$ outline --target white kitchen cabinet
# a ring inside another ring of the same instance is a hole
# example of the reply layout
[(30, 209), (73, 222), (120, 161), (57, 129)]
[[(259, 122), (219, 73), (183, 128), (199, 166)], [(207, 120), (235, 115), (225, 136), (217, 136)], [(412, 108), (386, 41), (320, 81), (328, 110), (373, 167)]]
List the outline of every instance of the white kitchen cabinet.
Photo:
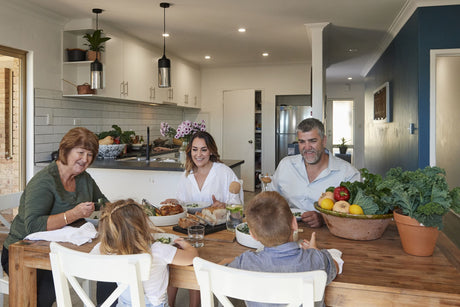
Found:
[(153, 82), (155, 72), (153, 62), (153, 53), (146, 48), (127, 38), (122, 39), (112, 34), (107, 34), (112, 38), (107, 42), (104, 54), (105, 88), (98, 91), (98, 94), (109, 97), (120, 98), (129, 100), (144, 101), (150, 101), (152, 96), (151, 89)]

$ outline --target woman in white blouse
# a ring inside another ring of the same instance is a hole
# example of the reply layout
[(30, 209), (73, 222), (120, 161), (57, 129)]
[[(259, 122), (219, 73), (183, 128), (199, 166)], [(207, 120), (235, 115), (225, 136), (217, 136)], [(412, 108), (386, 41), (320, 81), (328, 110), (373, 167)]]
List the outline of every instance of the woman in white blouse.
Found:
[[(191, 138), (186, 150), (186, 156), (185, 171), (181, 177), (178, 184), (178, 191), (176, 197), (176, 201), (183, 202), (205, 202), (212, 203), (212, 206), (225, 208), (225, 204), (230, 198), (229, 186), (232, 181), (239, 181), (233, 170), (221, 162), (216, 144), (212, 136), (208, 132), (198, 131)], [(200, 306), (200, 292), (196, 290), (190, 290), (190, 307)], [(174, 307), (177, 288), (168, 287), (169, 305)], [(241, 201), (243, 201), (243, 192), (241, 188), (240, 195)], [(168, 202), (175, 201), (174, 199), (169, 199), (163, 202)]]
[[(178, 191), (175, 200), (182, 202), (206, 202), (211, 203), (215, 206), (224, 207), (230, 198), (229, 186), (232, 181), (239, 181), (233, 170), (221, 162), (216, 144), (212, 136), (207, 132), (199, 131), (192, 135), (191, 140), (186, 149), (186, 157), (185, 170), (180, 179), (178, 185)], [(243, 193), (241, 188), (240, 197), (243, 202)], [(174, 201), (174, 199), (169, 199), (163, 202)]]

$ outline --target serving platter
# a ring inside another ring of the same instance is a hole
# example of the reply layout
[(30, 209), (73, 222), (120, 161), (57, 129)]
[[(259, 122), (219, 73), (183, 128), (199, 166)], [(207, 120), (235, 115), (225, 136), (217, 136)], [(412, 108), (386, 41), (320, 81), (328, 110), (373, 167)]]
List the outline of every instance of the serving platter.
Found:
[[(226, 229), (226, 225), (224, 222), (223, 224), (213, 225), (215, 226), (209, 225), (205, 225), (205, 235), (213, 233), (224, 230)], [(173, 230), (181, 233), (188, 234), (188, 232), (186, 228), (183, 228), (177, 225), (173, 227)]]
[(197, 212), (201, 212), (202, 209), (211, 206), (211, 204), (207, 202), (195, 201), (197, 202), (187, 202), (182, 206), (185, 207), (187, 209), (188, 213), (193, 214), (194, 214)]

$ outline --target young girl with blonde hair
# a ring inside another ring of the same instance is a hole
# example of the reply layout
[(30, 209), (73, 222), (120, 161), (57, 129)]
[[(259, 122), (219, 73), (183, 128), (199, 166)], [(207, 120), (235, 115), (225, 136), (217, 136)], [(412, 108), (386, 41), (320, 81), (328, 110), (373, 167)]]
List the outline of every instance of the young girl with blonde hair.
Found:
[[(180, 247), (177, 248), (172, 245), (155, 242), (152, 232), (152, 225), (148, 217), (140, 205), (131, 199), (121, 200), (112, 203), (107, 203), (101, 215), (98, 227), (100, 235), (100, 241), (93, 249), (90, 253), (99, 254), (112, 254), (121, 255), (147, 253), (152, 255), (152, 263), (149, 280), (143, 282), (146, 306), (151, 307), (168, 307), (167, 289), (169, 278), (168, 264), (183, 265), (191, 265), (194, 257), (198, 256), (197, 250), (182, 238), (177, 239), (173, 242)], [(118, 306), (131, 306), (129, 289), (122, 294), (118, 300)]]

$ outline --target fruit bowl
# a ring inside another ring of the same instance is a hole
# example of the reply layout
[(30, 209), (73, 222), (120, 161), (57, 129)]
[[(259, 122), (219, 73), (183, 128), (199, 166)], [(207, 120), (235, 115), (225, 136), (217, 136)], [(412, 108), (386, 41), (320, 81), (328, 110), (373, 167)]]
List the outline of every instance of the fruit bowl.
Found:
[(111, 145), (99, 145), (98, 159), (99, 158), (109, 159), (113, 159), (115, 158), (121, 153), (122, 153), (126, 145), (127, 144), (113, 144)]
[(380, 238), (383, 234), (393, 217), (393, 214), (371, 215), (357, 215), (344, 213), (323, 209), (315, 202), (315, 208), (321, 213), (330, 232), (334, 235), (338, 237), (354, 240), (374, 240)]

